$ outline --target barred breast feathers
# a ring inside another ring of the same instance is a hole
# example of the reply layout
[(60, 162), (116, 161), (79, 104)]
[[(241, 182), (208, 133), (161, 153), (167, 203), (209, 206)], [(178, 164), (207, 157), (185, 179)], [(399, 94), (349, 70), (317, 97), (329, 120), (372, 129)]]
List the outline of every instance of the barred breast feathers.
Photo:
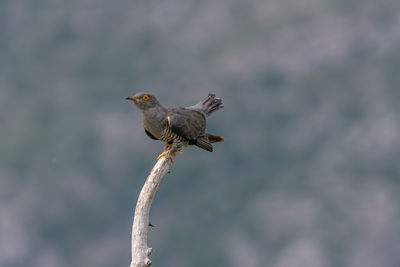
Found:
[[(177, 141), (183, 143), (181, 144), (187, 145), (188, 143), (188, 141), (184, 138), (183, 137), (178, 135), (175, 132), (174, 133), (170, 127), (166, 126), (163, 130), (161, 134), (161, 140), (165, 142)], [(168, 117), (167, 118), (168, 120)]]

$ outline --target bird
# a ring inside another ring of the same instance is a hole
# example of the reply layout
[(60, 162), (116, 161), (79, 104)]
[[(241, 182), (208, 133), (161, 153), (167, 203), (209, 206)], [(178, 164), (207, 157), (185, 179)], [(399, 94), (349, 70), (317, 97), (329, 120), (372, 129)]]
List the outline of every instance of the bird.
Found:
[(164, 156), (168, 155), (173, 164), (175, 153), (183, 153), (183, 147), (190, 145), (194, 145), (212, 153), (213, 149), (212, 143), (224, 141), (222, 137), (205, 132), (206, 128), (206, 118), (216, 111), (224, 107), (221, 99), (216, 97), (214, 93), (209, 93), (206, 97), (193, 106), (185, 107), (176, 107), (170, 108), (162, 106), (155, 96), (148, 93), (141, 92), (125, 98), (133, 102), (140, 111), (143, 125), (146, 135), (152, 139), (159, 140), (166, 143), (163, 152), (157, 158), (157, 160)]

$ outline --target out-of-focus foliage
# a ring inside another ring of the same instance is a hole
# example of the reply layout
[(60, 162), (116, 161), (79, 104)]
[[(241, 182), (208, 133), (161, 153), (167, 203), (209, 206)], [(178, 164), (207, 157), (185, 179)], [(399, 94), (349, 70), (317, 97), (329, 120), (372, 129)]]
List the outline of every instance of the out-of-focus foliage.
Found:
[(399, 195), (400, 157), (400, 74), (400, 1), (361, 1), (283, 0), (219, 1), (134, 1), (54, 0), (22, 1), (2, 0), (0, 8), (0, 265), (6, 267), (30, 266), (34, 267), (105, 266), (128, 266), (130, 259), (130, 231), (134, 206), (141, 187), (163, 145), (148, 138), (142, 129), (138, 110), (123, 98), (139, 91), (152, 92), (165, 106), (192, 105), (211, 91), (224, 99), (225, 108), (209, 118), (208, 131), (223, 136), (226, 141), (216, 145), (213, 154), (190, 147), (180, 156), (162, 185), (153, 205), (151, 220), (157, 227), (150, 229), (149, 244), (154, 250), (152, 257), (154, 266), (313, 267), (383, 267), (400, 266), (400, 199)]

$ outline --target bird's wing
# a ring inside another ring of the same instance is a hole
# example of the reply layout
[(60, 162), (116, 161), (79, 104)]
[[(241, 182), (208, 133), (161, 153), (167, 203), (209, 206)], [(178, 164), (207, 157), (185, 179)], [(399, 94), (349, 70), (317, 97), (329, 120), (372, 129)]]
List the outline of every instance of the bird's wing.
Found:
[(151, 134), (148, 130), (144, 129), (146, 134), (148, 134), (146, 135), (152, 139), (157, 140), (159, 140)]
[(188, 140), (196, 140), (200, 135), (204, 134), (206, 126), (206, 121), (205, 117), (202, 113), (195, 110), (184, 108), (170, 108), (167, 113), (167, 117), (168, 125), (174, 133)]

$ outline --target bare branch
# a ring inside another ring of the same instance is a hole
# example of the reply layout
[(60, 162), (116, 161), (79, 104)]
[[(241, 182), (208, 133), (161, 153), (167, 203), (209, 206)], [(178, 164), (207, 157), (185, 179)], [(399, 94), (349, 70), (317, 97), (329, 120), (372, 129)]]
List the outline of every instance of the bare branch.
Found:
[(147, 236), (149, 224), (149, 215), (153, 199), (160, 186), (161, 183), (165, 175), (169, 172), (170, 160), (169, 155), (160, 158), (154, 166), (143, 187), (138, 198), (134, 218), (132, 229), (132, 259), (130, 267), (147, 267), (151, 265), (151, 260), (149, 259), (152, 249), (147, 246)]

